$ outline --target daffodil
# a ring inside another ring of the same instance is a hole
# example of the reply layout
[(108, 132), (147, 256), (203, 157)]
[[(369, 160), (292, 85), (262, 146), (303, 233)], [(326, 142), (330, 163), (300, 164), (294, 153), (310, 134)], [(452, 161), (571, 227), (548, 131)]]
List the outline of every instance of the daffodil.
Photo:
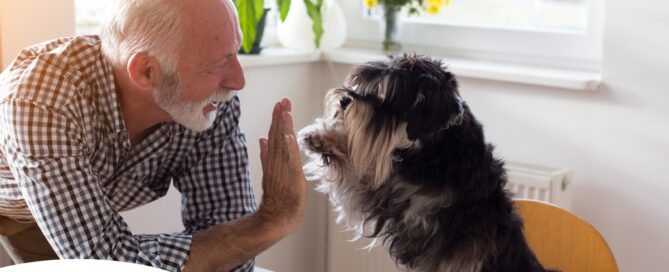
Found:
[(363, 0), (365, 6), (369, 9), (373, 8), (378, 4), (378, 0)]
[(440, 7), (439, 5), (427, 4), (429, 5), (425, 8), (425, 12), (431, 15), (434, 15), (438, 13), (440, 9)]
[(429, 7), (431, 5), (439, 6), (444, 5), (445, 1), (444, 3), (445, 0), (428, 0), (427, 2)]

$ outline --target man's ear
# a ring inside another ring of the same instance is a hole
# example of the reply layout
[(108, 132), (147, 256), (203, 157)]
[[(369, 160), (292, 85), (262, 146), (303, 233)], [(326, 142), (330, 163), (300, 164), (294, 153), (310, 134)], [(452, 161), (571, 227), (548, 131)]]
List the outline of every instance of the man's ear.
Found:
[(159, 62), (152, 56), (144, 52), (137, 52), (130, 56), (127, 66), (127, 71), (132, 82), (139, 90), (154, 90), (162, 80), (162, 71)]

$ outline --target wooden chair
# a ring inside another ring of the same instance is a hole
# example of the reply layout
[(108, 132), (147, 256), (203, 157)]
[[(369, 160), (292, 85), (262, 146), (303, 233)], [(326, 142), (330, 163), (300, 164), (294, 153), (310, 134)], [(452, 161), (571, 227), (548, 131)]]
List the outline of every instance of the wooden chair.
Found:
[[(24, 262), (21, 256), (17, 253), (16, 252), (11, 244), (8, 239), (4, 236), (0, 235), (0, 245), (2, 249), (4, 249), (5, 253), (10, 257), (11, 261), (15, 264), (19, 264), (24, 263)], [(1, 267), (5, 264), (0, 264), (0, 268)]]
[(605, 241), (596, 229), (584, 220), (570, 212), (548, 203), (530, 200), (514, 200), (515, 204), (524, 221), (524, 232), (530, 246), (545, 268), (567, 272), (586, 272), (590, 271), (605, 272), (617, 272), (618, 270), (613, 254)]

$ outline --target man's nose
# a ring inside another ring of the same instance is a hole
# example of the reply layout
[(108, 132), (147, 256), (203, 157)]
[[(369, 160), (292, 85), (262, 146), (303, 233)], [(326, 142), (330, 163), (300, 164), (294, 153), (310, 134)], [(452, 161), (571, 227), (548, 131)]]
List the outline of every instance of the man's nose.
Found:
[(227, 72), (223, 84), (225, 88), (233, 90), (242, 90), (245, 85), (245, 78), (243, 70), (237, 56), (232, 58), (230, 63), (230, 67)]

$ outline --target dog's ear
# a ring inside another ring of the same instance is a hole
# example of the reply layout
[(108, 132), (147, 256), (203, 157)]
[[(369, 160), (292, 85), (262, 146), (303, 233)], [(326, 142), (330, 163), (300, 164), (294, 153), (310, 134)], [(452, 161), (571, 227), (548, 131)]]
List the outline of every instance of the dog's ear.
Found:
[(463, 110), (462, 100), (459, 96), (457, 82), (454, 75), (447, 71), (439, 63), (432, 63), (440, 69), (437, 71), (431, 69), (425, 69), (423, 74), (419, 75), (415, 89), (415, 97), (406, 114), (407, 128), (406, 130), (409, 140), (415, 140), (453, 125), (460, 121)]
[(392, 153), (402, 141), (404, 138), (405, 124), (400, 122), (394, 116), (375, 113), (376, 108), (369, 104), (360, 104), (347, 111), (348, 118), (346, 124), (348, 133), (348, 150), (353, 168), (354, 174), (359, 177), (364, 177), (367, 183), (371, 188), (376, 189), (385, 181), (392, 171)]

